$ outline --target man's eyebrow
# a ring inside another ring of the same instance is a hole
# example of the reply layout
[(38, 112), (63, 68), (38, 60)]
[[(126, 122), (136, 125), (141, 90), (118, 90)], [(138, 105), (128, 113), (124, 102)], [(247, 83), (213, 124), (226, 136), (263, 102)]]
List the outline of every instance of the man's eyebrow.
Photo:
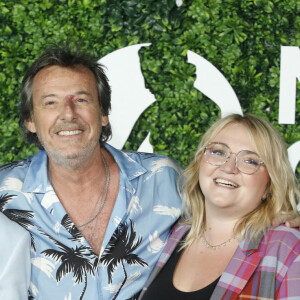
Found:
[(74, 93), (76, 94), (74, 95), (85, 95), (89, 97), (92, 97), (92, 94), (89, 92), (82, 90)]
[(50, 97), (57, 97), (57, 95), (55, 94), (48, 94), (41, 96), (40, 100), (43, 100)]
[[(74, 95), (85, 95), (89, 97), (92, 97), (92, 94), (86, 91), (82, 90), (75, 92)], [(43, 99), (54, 97), (58, 97), (58, 95), (56, 94), (50, 93), (52, 94), (48, 94), (41, 96), (40, 100), (45, 100)]]

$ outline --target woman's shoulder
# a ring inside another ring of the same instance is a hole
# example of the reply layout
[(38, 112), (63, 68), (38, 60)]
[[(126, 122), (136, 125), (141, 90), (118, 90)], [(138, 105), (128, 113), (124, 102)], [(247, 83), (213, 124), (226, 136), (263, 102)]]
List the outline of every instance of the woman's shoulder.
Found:
[(291, 251), (298, 252), (299, 255), (300, 253), (300, 232), (298, 229), (294, 228), (290, 228), (283, 225), (282, 225), (275, 227), (268, 230), (263, 241), (265, 243), (274, 249), (275, 247), (273, 246), (277, 245), (277, 248), (280, 249), (286, 253), (288, 253)]
[(185, 233), (190, 229), (191, 225), (187, 224), (186, 224), (185, 220), (181, 219), (177, 221), (177, 222), (173, 227), (168, 240), (167, 244), (165, 248), (166, 249), (169, 247), (173, 248), (172, 247), (179, 242), (180, 242)]
[(192, 220), (188, 219), (180, 218), (175, 224), (172, 229), (171, 235), (179, 235), (183, 234), (188, 231), (191, 227), (190, 222)]
[(271, 229), (268, 231), (268, 235), (272, 235), (276, 237), (281, 237), (284, 239), (290, 240), (297, 241), (300, 239), (300, 230), (296, 228), (291, 228), (284, 225), (280, 225)]

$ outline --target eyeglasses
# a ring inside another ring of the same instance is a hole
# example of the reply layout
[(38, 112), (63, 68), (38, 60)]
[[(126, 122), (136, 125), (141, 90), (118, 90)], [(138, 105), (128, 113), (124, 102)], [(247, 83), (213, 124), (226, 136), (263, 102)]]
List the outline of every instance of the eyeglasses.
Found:
[(236, 168), (242, 173), (249, 174), (249, 175), (254, 173), (259, 169), (260, 165), (265, 164), (258, 155), (257, 153), (247, 150), (242, 150), (237, 153), (231, 152), (229, 147), (225, 144), (216, 142), (212, 142), (205, 147), (204, 155), (207, 163), (216, 166), (220, 166), (226, 163), (229, 159), (232, 153), (236, 155), (235, 164), (236, 162)]

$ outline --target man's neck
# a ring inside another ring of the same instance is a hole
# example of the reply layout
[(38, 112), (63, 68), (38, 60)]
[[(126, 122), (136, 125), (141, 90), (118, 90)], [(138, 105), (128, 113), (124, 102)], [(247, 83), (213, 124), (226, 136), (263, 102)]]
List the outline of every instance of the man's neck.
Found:
[[(75, 224), (80, 230), (97, 255), (100, 251), (102, 243), (106, 230), (119, 190), (119, 169), (114, 159), (106, 149), (99, 147), (99, 153), (90, 164), (85, 167), (71, 171), (56, 165), (49, 161), (49, 178), (56, 194), (68, 215)], [(83, 228), (82, 225), (90, 221), (88, 220), (95, 220)], [(107, 166), (105, 167), (104, 161), (101, 157), (101, 151), (104, 156)], [(103, 204), (97, 200), (102, 198)]]
[(93, 156), (83, 164), (74, 168), (66, 168), (65, 166), (54, 163), (49, 157), (48, 164), (48, 176), (53, 186), (54, 185), (62, 185), (66, 184), (69, 186), (80, 184), (82, 186), (90, 182), (92, 183), (95, 179), (96, 180), (100, 178), (102, 173), (105, 173), (105, 168), (102, 160), (100, 151), (108, 153), (107, 151), (99, 147)]

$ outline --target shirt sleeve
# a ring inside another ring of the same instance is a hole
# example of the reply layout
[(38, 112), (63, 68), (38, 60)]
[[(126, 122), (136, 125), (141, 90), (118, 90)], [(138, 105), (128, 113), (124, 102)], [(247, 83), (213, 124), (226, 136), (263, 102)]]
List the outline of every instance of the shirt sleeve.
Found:
[(5, 217), (7, 220), (3, 221), (3, 215), (1, 215), (0, 240), (0, 253), (1, 257), (0, 264), (0, 299), (11, 300), (28, 300), (28, 291), (30, 280), (30, 237), (29, 233), (18, 225), (12, 222)]
[[(298, 250), (298, 253), (295, 259), (291, 265), (290, 265), (286, 274), (275, 295), (276, 299), (284, 299), (289, 300), (300, 299), (300, 254)], [(296, 249), (292, 249), (293, 252)]]

